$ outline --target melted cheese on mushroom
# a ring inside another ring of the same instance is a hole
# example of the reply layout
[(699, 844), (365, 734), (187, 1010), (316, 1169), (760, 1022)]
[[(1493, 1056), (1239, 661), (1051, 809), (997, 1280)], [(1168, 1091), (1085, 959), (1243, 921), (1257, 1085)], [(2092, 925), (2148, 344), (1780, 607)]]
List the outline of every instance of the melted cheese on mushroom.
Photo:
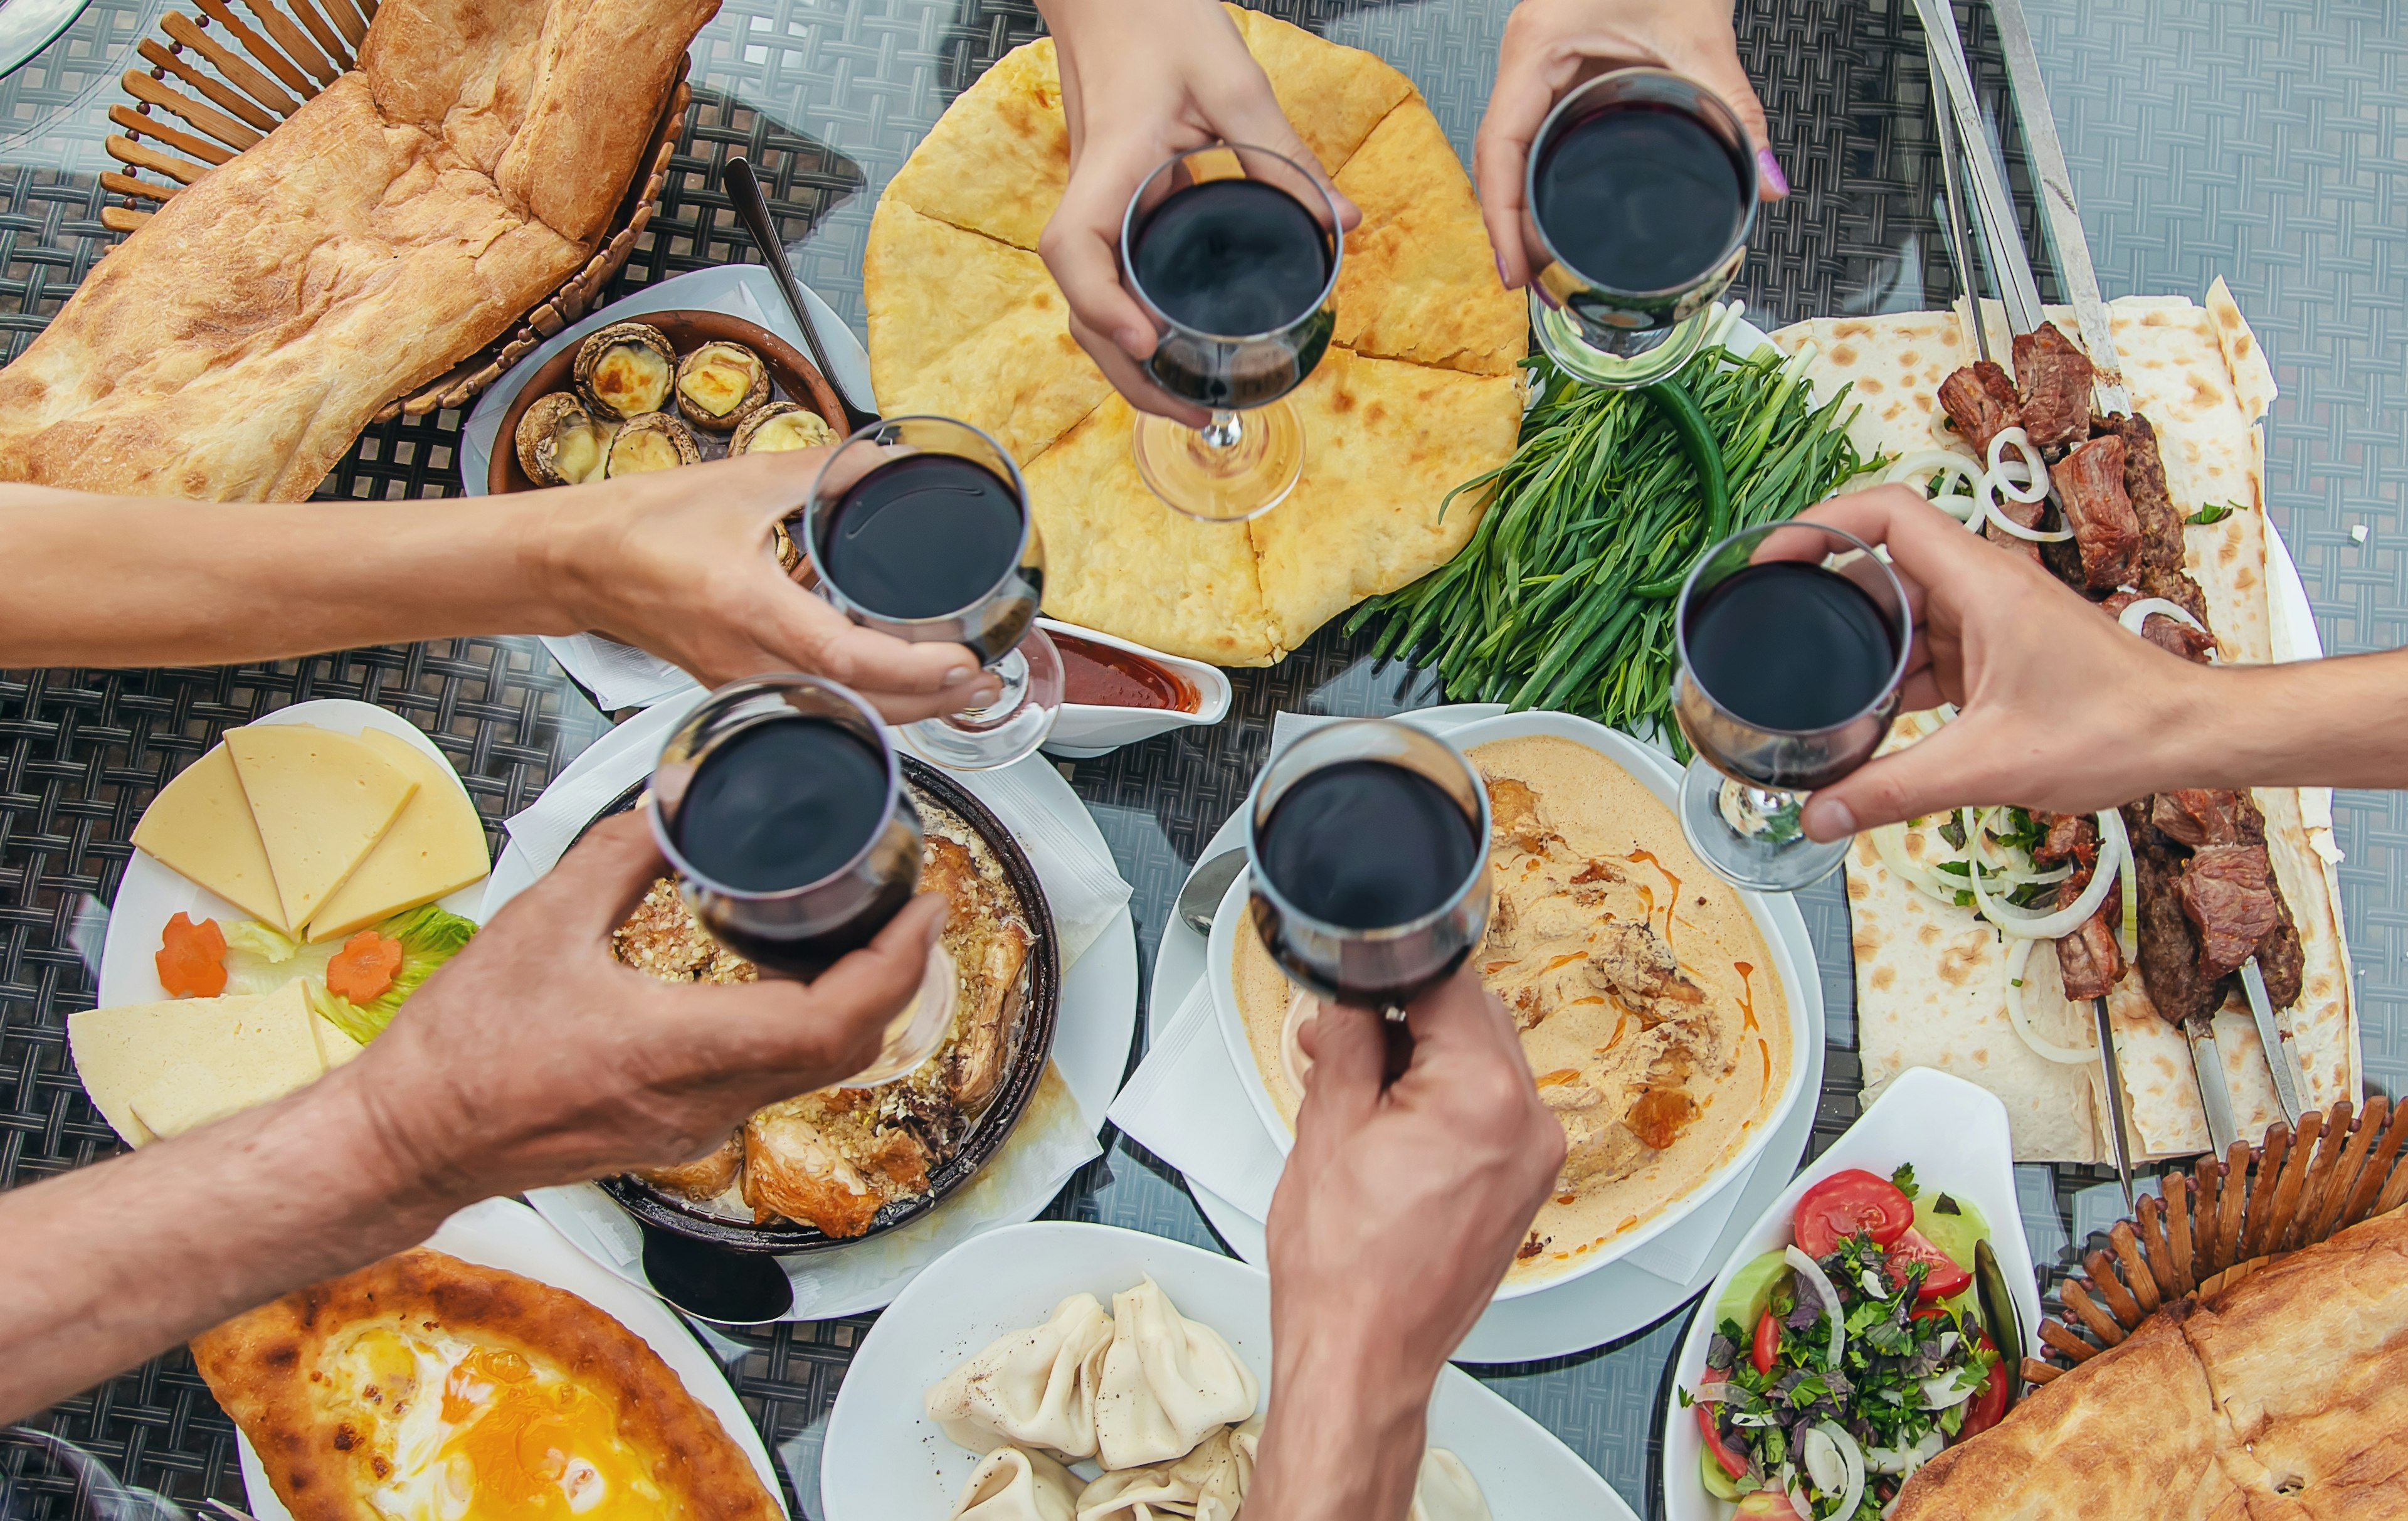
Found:
[(674, 374), (668, 362), (647, 344), (630, 341), (611, 345), (593, 366), (588, 382), (595, 397), (624, 415), (631, 416), (658, 410), (667, 399)]
[(834, 430), (815, 413), (798, 410), (781, 414), (765, 422), (749, 438), (746, 452), (784, 452), (832, 444), (838, 440)]
[(554, 466), (569, 484), (583, 483), (598, 477), (605, 463), (613, 430), (609, 425), (590, 421), (581, 423), (564, 422), (554, 432)]
[(743, 403), (752, 391), (758, 370), (758, 363), (748, 352), (726, 342), (710, 343), (686, 359), (678, 381), (681, 395), (697, 408), (714, 417), (724, 417)]
[(672, 438), (660, 429), (623, 429), (609, 450), (608, 474), (613, 477), (677, 468), (685, 462)]

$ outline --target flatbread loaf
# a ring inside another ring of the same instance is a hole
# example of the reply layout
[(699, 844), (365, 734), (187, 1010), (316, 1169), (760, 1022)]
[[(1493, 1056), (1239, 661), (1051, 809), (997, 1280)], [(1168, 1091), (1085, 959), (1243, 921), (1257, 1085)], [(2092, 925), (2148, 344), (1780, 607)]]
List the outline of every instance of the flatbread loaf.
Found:
[(593, 1521), (782, 1521), (781, 1509), (735, 1440), (643, 1340), (585, 1299), (534, 1280), (421, 1247), (282, 1298), (195, 1338), (193, 1356), (211, 1391), (251, 1441), (277, 1495), (296, 1521), (390, 1521), (391, 1517), (575, 1515)]
[(2186, 1298), (2151, 1315), (2129, 1338), (2038, 1388), (1998, 1427), (1943, 1452), (1905, 1485), (1894, 1509), (1897, 1521), (2081, 1516), (2138, 1516), (2245, 1521), (2397, 1515), (2408, 1475), (2408, 1219), (2396, 1210), (2294, 1253), (2227, 1287), (2204, 1303)]
[(1523, 298), (1501, 288), (1467, 175), (1425, 102), (1403, 75), (1366, 51), (1334, 45), (1285, 22), (1235, 6), (1226, 7), (1299, 135), (1365, 215), (1347, 241), (1337, 294), (1337, 345), (1291, 400), (1306, 416), (1305, 474), (1286, 502), (1247, 526), (1202, 524), (1179, 516), (1149, 493), (1129, 457), (1134, 414), (1068, 334), (1066, 306), (1033, 250), (1067, 183), (1068, 154), (1054, 44), (1044, 38), (1010, 52), (955, 100), (889, 185), (873, 222), (864, 267), (873, 383), (884, 412), (929, 411), (961, 418), (992, 432), (1023, 466), (1048, 558), (1048, 613), (1177, 654), (1228, 665), (1269, 665), (1360, 598), (1404, 584), (1447, 560), (1476, 527), (1485, 502), (1459, 497), (1441, 520), (1438, 508), (1450, 490), (1509, 458), (1517, 436), (1527, 323)]
[(341, 76), (259, 143), (184, 189), (103, 260), (36, 341), (0, 374), (0, 478), (96, 491), (233, 500), (307, 499), (377, 410), (488, 344), (591, 256), (628, 183), (690, 39), (715, 11), (717, 0), (386, 0), (371, 23), (357, 69)]
[[(1968, 910), (1944, 908), (1884, 868), (1870, 839), (1858, 839), (1846, 865), (1857, 980), (1859, 1032), (1868, 1098), (1910, 1066), (1935, 1066), (1983, 1084), (2007, 1104), (2018, 1159), (2100, 1162), (2114, 1156), (2097, 1068), (2042, 1059), (2015, 1034), (2005, 1011), (2005, 945)], [(2134, 405), (2157, 428), (2172, 501), (2186, 517), (2213, 503), (2234, 509), (2217, 523), (2186, 527), (2186, 568), (2203, 590), (2223, 662), (2261, 664), (2275, 658), (2268, 585), (2262, 440), (2258, 424), (2274, 392), (2263, 354), (2220, 279), (2202, 306), (2179, 296), (2127, 297), (2111, 305), (2111, 323)], [(1976, 356), (1958, 310), (1807, 321), (1771, 336), (1784, 351), (1817, 350), (1808, 372), (1819, 388), (1851, 382), (1865, 404), (1849, 431), (1864, 452), (1965, 447), (1946, 426), (1935, 395), (1942, 379)], [(2312, 1109), (2360, 1096), (2358, 1037), (2335, 874), (2296, 788), (2254, 793), (2267, 822), (2270, 859), (2300, 933), (2305, 963), (2300, 1000), (2276, 1016), (2300, 1055)], [(2180, 1030), (2156, 1015), (2135, 969), (2115, 986), (2108, 1002), (2137, 1152), (2156, 1157), (2200, 1151), (2210, 1144), (2188, 1047)], [(2241, 1131), (2252, 1140), (2282, 1116), (2250, 1016), (2237, 997), (2214, 1020)], [(2041, 1035), (2073, 1048), (2096, 1043), (2090, 1006), (2064, 1000), (2053, 954), (2042, 946), (2028, 958), (2023, 1001)], [(2008, 353), (2011, 337), (2000, 308), (1983, 304), (1992, 354)], [(2070, 310), (2049, 313), (2070, 334)], [(1903, 723), (1892, 747), (1915, 737)]]

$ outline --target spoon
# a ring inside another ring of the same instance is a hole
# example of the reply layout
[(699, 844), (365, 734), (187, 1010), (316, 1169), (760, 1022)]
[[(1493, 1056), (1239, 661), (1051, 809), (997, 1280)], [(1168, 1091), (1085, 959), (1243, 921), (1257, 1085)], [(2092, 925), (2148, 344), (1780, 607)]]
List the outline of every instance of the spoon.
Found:
[(1998, 1370), (2004, 1380), (2005, 1408), (2010, 1410), (2019, 1401), (2022, 1392), (2021, 1362), (2026, 1351), (2025, 1335), (2019, 1313), (2001, 1267), (1987, 1241), (1981, 1241), (1975, 1247), (1975, 1269), (1978, 1302), (2000, 1356)]
[(1175, 910), (1178, 919), (1200, 935), (1210, 936), (1219, 906), (1232, 882), (1242, 873), (1246, 865), (1246, 851), (1241, 847), (1229, 849), (1200, 863), (1191, 873), (1177, 897)]
[(643, 1241), (641, 1259), (645, 1276), (656, 1293), (677, 1308), (702, 1320), (728, 1326), (751, 1326), (776, 1320), (794, 1306), (793, 1286), (775, 1257), (727, 1250), (638, 1223)]
[(848, 431), (879, 420), (876, 413), (863, 410), (853, 402), (826, 354), (811, 313), (794, 275), (757, 177), (746, 158), (736, 156), (726, 160), (721, 181), (765, 261), (803, 335), (812, 361), (836, 392), (845, 412)]

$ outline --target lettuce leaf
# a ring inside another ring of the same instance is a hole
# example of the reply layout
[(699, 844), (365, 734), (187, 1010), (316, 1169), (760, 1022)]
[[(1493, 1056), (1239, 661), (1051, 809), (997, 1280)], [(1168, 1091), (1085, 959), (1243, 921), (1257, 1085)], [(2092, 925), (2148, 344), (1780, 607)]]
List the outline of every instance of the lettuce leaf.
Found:
[(259, 922), (244, 920), (223, 926), (228, 948), (223, 963), (227, 972), (226, 995), (258, 995), (273, 992), (298, 978), (323, 979), (325, 968), (340, 946), (336, 943), (314, 945), (303, 944)]
[(390, 988), (364, 1007), (325, 990), (322, 980), (323, 964), (338, 947), (330, 943), (327, 957), (319, 962), (318, 979), (308, 993), (315, 1011), (365, 1045), (386, 1028), (411, 993), (469, 941), (479, 927), (475, 922), (431, 904), (394, 916), (373, 926), (377, 934), (401, 942), (403, 961)]

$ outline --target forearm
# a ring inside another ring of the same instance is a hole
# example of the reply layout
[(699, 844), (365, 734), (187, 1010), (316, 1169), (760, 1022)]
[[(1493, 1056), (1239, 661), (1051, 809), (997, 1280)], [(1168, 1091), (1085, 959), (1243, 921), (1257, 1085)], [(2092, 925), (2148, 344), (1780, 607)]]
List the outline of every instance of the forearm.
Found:
[(1400, 1350), (1369, 1332), (1357, 1335), (1324, 1325), (1275, 1329), (1271, 1400), (1259, 1457), (1245, 1506), (1250, 1521), (1402, 1521), (1411, 1501), (1426, 1443), (1426, 1411), (1436, 1370), (1402, 1367)]
[(562, 602), (547, 494), (466, 499), (351, 503), (213, 504), (151, 497), (107, 497), (36, 487), (0, 487), (0, 564), (8, 567), (8, 590), (0, 599), (0, 667), (225, 664), (470, 633), (571, 633), (580, 625)]
[(351, 1081), (339, 1071), (299, 1094), (173, 1141), (0, 1195), (0, 1426), (24, 1416), (294, 1286), (332, 1276), (423, 1240), (453, 1206), (398, 1172)]
[(2202, 671), (2158, 733), (2145, 738), (2157, 773), (2152, 791), (2186, 786), (2227, 787), (2316, 785), (2382, 789), (2408, 788), (2408, 649), (2372, 654), (2269, 666), (2240, 667)]

